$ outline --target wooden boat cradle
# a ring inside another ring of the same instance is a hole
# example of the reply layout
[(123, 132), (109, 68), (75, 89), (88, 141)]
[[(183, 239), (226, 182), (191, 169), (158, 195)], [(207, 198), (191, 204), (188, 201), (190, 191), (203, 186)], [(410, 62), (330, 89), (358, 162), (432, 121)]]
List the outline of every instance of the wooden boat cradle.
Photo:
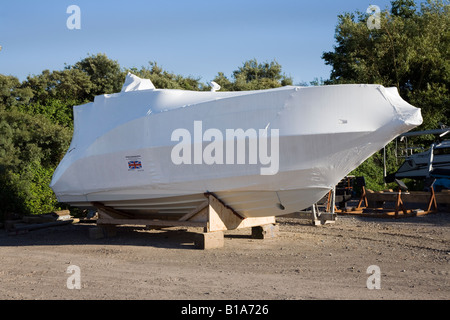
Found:
[(137, 218), (130, 214), (104, 205), (98, 201), (91, 204), (98, 209), (98, 215), (97, 226), (101, 229), (100, 232), (104, 235), (111, 235), (111, 227), (122, 225), (144, 225), (150, 228), (185, 227), (203, 227), (204, 233), (198, 237), (195, 243), (196, 247), (204, 249), (214, 248), (223, 246), (223, 231), (240, 229), (245, 228), (252, 228), (252, 237), (262, 239), (275, 236), (276, 228), (275, 216), (245, 218), (224, 203), (212, 193), (205, 193), (205, 201), (189, 212), (177, 220), (154, 219), (148, 218)]

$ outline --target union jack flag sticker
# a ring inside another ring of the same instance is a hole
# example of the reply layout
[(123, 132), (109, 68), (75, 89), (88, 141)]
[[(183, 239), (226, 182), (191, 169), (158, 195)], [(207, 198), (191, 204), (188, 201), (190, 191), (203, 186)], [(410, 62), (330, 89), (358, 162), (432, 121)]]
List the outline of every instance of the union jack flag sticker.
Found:
[(142, 169), (142, 165), (141, 161), (128, 161), (128, 165), (129, 169), (134, 170), (138, 169)]

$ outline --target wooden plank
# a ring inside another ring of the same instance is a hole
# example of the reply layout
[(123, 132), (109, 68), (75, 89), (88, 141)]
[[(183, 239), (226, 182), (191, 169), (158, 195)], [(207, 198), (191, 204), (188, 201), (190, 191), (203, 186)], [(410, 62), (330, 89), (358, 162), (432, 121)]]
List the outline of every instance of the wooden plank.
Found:
[(38, 215), (34, 216), (25, 216), (21, 219), (24, 223), (33, 224), (38, 224), (52, 222), (56, 221), (57, 219), (56, 217), (49, 215)]
[(71, 220), (66, 220), (62, 221), (56, 221), (44, 223), (36, 223), (24, 225), (16, 226), (11, 230), (10, 235), (14, 234), (18, 234), (22, 232), (23, 231), (29, 231), (41, 229), (50, 227), (54, 227), (63, 225), (70, 224), (75, 221)]
[(160, 220), (138, 219), (125, 219), (103, 218), (102, 217), (97, 220), (97, 225), (140, 225), (149, 226), (172, 227), (205, 227), (206, 223), (202, 222), (186, 221), (170, 220)]
[(186, 221), (190, 219), (201, 211), (209, 205), (209, 202), (206, 198), (206, 200), (194, 209), (189, 212), (179, 219), (179, 221)]
[[(424, 203), (428, 204), (431, 196), (431, 192), (422, 192), (417, 191), (417, 192), (402, 193), (402, 198), (403, 202), (408, 203)], [(379, 201), (392, 202), (396, 201), (397, 192), (385, 192), (381, 193), (367, 193), (367, 199), (370, 201)], [(450, 194), (445, 192), (435, 193), (436, 200), (438, 204), (450, 204)]]
[(427, 211), (432, 211), (432, 209), (433, 207), (433, 211), (437, 211), (438, 209), (437, 201), (435, 196), (435, 192), (433, 187), (431, 187), (431, 194), (427, 209)]
[[(226, 204), (219, 198), (213, 193), (209, 192), (210, 193), (205, 193), (205, 195), (209, 200), (212, 197), (216, 200), (215, 203), (220, 203), (220, 205), (227, 209), (230, 212), (240, 219), (244, 219), (245, 218), (231, 207)], [(211, 201), (210, 202), (211, 204)]]
[(362, 186), (362, 193), (360, 199), (356, 208), (356, 210), (364, 209), (363, 208), (362, 204), (364, 201), (364, 207), (368, 207), (368, 202), (366, 190), (364, 186)]
[(208, 195), (209, 202), (208, 223), (207, 228), (208, 232), (215, 231), (220, 231), (236, 229), (239, 224), (241, 223), (242, 219), (235, 215), (230, 209), (226, 207), (213, 195)]
[(209, 216), (207, 229), (211, 232), (212, 231), (217, 231), (232, 230), (251, 227), (264, 225), (271, 224), (275, 224), (275, 217), (262, 217), (246, 218), (242, 218), (238, 216), (230, 209), (226, 207), (213, 195), (209, 195)]
[(193, 216), (189, 219), (189, 221), (196, 222), (202, 222), (206, 224), (209, 220), (209, 203), (208, 205)]
[(99, 212), (102, 211), (117, 218), (125, 217), (130, 218), (132, 215), (129, 214), (118, 210), (111, 207), (106, 206), (99, 202), (93, 202), (92, 205), (96, 207), (99, 211)]

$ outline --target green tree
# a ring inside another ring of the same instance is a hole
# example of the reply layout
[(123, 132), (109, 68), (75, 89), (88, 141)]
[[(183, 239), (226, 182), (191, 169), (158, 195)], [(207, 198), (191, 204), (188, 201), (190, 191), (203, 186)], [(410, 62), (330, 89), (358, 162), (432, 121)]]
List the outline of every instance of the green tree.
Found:
[(57, 201), (49, 185), (54, 170), (68, 148), (72, 134), (71, 130), (53, 123), (43, 115), (30, 115), (15, 109), (9, 110), (0, 110), (0, 217), (7, 212), (13, 212), (25, 214), (34, 214), (48, 212), (57, 208)]
[(60, 125), (64, 127), (73, 129), (73, 106), (81, 103), (76, 100), (68, 98), (63, 100), (55, 98), (47, 98), (44, 103), (38, 102), (28, 104), (17, 107), (17, 109), (25, 113), (32, 115), (42, 115), (49, 119), (52, 123)]
[(0, 180), (2, 184), (0, 188), (0, 202), (2, 206), (0, 210), (0, 220), (3, 215), (9, 212), (21, 214), (42, 214), (51, 212), (60, 209), (60, 205), (49, 185), (51, 181), (54, 170), (53, 168), (46, 168), (37, 162), (32, 162), (23, 165), (19, 170), (0, 170)]
[(282, 73), (282, 67), (276, 60), (269, 62), (260, 63), (255, 59), (244, 61), (243, 65), (233, 72), (232, 77), (234, 81), (229, 80), (222, 72), (219, 72), (214, 81), (220, 85), (223, 91), (236, 91), (257, 90), (275, 88), (290, 85), (293, 83), (292, 78), (289, 77)]
[(53, 71), (45, 70), (39, 75), (29, 76), (22, 86), (30, 89), (33, 94), (33, 97), (30, 102), (45, 105), (49, 100), (54, 99), (62, 101), (68, 100), (77, 102), (81, 104), (93, 100), (96, 95), (119, 92), (123, 84), (126, 73), (121, 68), (117, 61), (112, 60), (103, 54), (99, 54), (89, 56), (73, 65), (67, 65), (64, 70), (57, 70)]
[(23, 86), (17, 78), (13, 76), (8, 76), (0, 74), (0, 104), (4, 108), (9, 109), (14, 106), (28, 104), (33, 95), (33, 93), (31, 89)]
[(27, 80), (20, 84), (17, 79), (9, 79), (2, 76), (0, 78), (0, 102), (7, 106), (17, 105), (19, 110), (31, 114), (41, 114), (49, 118), (52, 122), (67, 127), (73, 128), (73, 106), (86, 103), (93, 100), (95, 96), (101, 94), (119, 92), (125, 78), (125, 71), (122, 71), (119, 64), (115, 61), (108, 59), (105, 54), (90, 55), (72, 66), (68, 65), (62, 70), (57, 70), (53, 71), (45, 70), (40, 74), (27, 77)]
[(381, 28), (370, 30), (367, 26), (368, 14), (359, 12), (342, 14), (338, 18), (338, 24), (335, 35), (336, 44), (333, 51), (324, 53), (322, 57), (328, 65), (332, 66), (331, 77), (327, 84), (350, 83), (377, 83), (386, 86), (395, 86), (399, 89), (401, 96), (412, 104), (423, 109), (424, 123), (420, 129), (436, 128), (436, 122), (448, 123), (450, 115), (449, 90), (450, 61), (449, 57), (450, 39), (450, 8), (448, 1), (438, 0), (428, 0), (419, 7), (413, 0), (396, 0), (391, 3), (391, 11), (384, 10), (381, 14)]
[[(358, 83), (372, 83), (397, 87), (402, 97), (414, 106), (421, 108), (424, 122), (418, 130), (435, 129), (440, 123), (449, 124), (450, 114), (449, 94), (450, 66), (449, 52), (450, 46), (450, 8), (448, 0), (428, 0), (420, 5), (412, 0), (396, 0), (391, 2), (391, 9), (382, 11), (379, 29), (368, 29), (367, 22), (369, 17), (367, 13), (345, 13), (339, 16), (335, 34), (336, 44), (333, 51), (325, 52), (322, 57), (332, 68), (330, 78), (325, 84)], [(373, 188), (380, 188), (383, 181), (375, 177), (375, 173), (382, 177), (381, 151), (365, 162), (355, 173), (367, 175)], [(422, 137), (415, 140), (423, 145), (429, 145), (428, 137)], [(396, 167), (390, 163), (388, 172), (395, 172)], [(389, 155), (392, 147), (388, 146)]]
[(134, 74), (142, 78), (146, 79), (150, 79), (157, 89), (178, 89), (198, 91), (206, 90), (209, 88), (203, 84), (200, 80), (200, 78), (196, 78), (191, 76), (186, 77), (169, 72), (165, 70), (156, 63), (158, 62), (149, 62), (149, 67), (140, 67), (142, 69), (132, 68), (125, 70)]
[(118, 62), (110, 59), (104, 54), (98, 54), (96, 55), (91, 55), (71, 66), (65, 68), (69, 70), (78, 70), (83, 72), (90, 78), (91, 88), (87, 95), (84, 98), (90, 101), (97, 95), (119, 92), (121, 89), (126, 75), (125, 71), (122, 71)]
[(392, 4), (391, 12), (393, 15), (407, 19), (412, 18), (416, 13), (416, 3), (412, 0), (398, 0), (396, 1), (392, 1), (391, 6)]

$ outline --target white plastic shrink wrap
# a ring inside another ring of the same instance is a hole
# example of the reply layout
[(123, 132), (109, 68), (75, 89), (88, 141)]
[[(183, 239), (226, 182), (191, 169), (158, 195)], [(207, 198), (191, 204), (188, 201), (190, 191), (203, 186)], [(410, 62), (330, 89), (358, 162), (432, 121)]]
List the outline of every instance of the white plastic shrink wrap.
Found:
[[(420, 109), (411, 106), (400, 97), (396, 88), (388, 88), (378, 85), (344, 85), (313, 87), (301, 87), (291, 86), (268, 90), (240, 92), (202, 92), (155, 89), (151, 81), (129, 74), (120, 93), (99, 96), (91, 103), (74, 107), (74, 134), (69, 150), (55, 172), (51, 185), (59, 201), (82, 207), (89, 207), (93, 201), (135, 214), (181, 215), (190, 210), (210, 191), (244, 217), (277, 216), (304, 209), (318, 201), (345, 176), (397, 136), (423, 123)], [(286, 210), (281, 210), (276, 206), (280, 201)]]

